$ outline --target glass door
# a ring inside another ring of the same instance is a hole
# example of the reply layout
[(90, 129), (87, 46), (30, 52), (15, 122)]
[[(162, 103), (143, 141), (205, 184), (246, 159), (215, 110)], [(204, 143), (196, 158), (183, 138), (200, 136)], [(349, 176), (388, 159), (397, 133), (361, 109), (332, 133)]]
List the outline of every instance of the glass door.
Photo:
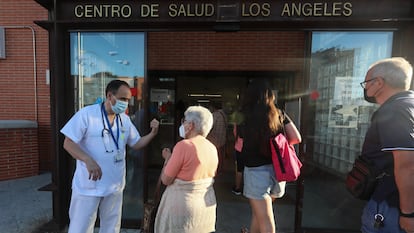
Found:
[[(128, 112), (141, 134), (145, 134), (141, 126), (144, 119), (144, 113), (142, 93), (145, 74), (145, 33), (137, 32), (71, 32), (70, 37), (71, 75), (74, 85), (74, 101), (75, 111), (85, 106), (100, 103), (104, 101), (106, 84), (115, 79), (123, 80), (130, 84), (133, 97), (130, 102)], [(124, 192), (123, 213), (123, 224), (126, 220), (137, 221), (142, 218), (143, 214), (144, 180), (143, 151), (127, 150), (127, 158), (126, 187)]]
[(364, 78), (369, 66), (374, 62), (380, 59), (390, 57), (392, 53), (393, 32), (313, 32), (309, 87), (310, 95), (307, 112), (303, 114), (306, 118), (306, 159), (306, 166), (304, 175), (304, 192), (302, 220), (302, 227), (308, 229), (334, 229), (346, 232), (360, 232), (360, 218), (364, 202), (355, 199), (346, 191), (344, 179), (347, 173), (352, 167), (355, 157), (359, 155), (370, 118), (376, 106), (365, 101), (363, 97), (363, 90), (359, 84)]

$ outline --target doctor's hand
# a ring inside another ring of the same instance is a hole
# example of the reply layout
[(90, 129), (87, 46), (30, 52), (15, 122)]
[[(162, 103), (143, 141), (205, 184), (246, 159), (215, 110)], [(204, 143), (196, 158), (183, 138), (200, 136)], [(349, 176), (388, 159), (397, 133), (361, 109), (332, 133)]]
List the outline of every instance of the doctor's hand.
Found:
[(96, 162), (96, 161), (91, 158), (85, 161), (84, 161), (87, 167), (87, 169), (89, 173), (89, 179), (92, 180), (97, 181), (95, 180), (100, 180), (102, 176), (102, 171), (100, 167)]
[(154, 118), (150, 123), (151, 133), (151, 134), (156, 135), (158, 132), (159, 126), (159, 122), (158, 120)]

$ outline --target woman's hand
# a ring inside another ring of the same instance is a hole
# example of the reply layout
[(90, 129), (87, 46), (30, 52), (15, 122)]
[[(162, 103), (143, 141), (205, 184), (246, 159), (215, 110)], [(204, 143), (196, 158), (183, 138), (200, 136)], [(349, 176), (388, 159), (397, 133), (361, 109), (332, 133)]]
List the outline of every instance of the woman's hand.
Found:
[[(167, 176), (162, 170), (161, 175), (161, 180), (163, 184), (167, 186), (173, 183), (175, 179), (175, 177), (173, 177)], [(164, 148), (162, 151), (162, 156), (165, 160), (163, 169), (164, 171), (165, 165), (166, 165), (168, 161), (171, 156), (171, 150), (168, 148)]]
[(166, 161), (170, 158), (171, 154), (171, 150), (168, 148), (164, 148), (162, 151), (162, 156)]

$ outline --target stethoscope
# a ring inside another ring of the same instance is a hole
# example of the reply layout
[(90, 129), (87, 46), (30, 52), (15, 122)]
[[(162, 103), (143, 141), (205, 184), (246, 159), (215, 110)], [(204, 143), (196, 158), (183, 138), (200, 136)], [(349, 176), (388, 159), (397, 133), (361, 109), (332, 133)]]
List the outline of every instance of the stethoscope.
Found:
[[(107, 146), (105, 142), (105, 134), (110, 134), (118, 151), (120, 151), (119, 147), (119, 143), (120, 129), (119, 124), (120, 122), (121, 128), (121, 130), (122, 134), (123, 134), (125, 130), (124, 129), (122, 120), (121, 116), (118, 115), (120, 114), (116, 114), (115, 123), (116, 121), (117, 129), (117, 135), (116, 139), (115, 136), (113, 132), (112, 127), (109, 121), (108, 115), (104, 107), (104, 103), (102, 103), (101, 106), (101, 116), (103, 128), (101, 135), (104, 141), (105, 150), (107, 153), (111, 153), (115, 150), (108, 150)], [(109, 129), (105, 126), (108, 125)], [(106, 125), (105, 123), (106, 120)]]

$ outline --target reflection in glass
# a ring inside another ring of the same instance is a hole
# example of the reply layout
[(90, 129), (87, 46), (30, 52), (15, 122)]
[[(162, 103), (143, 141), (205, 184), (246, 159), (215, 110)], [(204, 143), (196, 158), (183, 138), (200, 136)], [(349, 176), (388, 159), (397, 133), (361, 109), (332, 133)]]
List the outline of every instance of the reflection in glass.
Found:
[(310, 87), (311, 93), (309, 105), (309, 119), (313, 125), (308, 127), (308, 148), (306, 160), (308, 165), (305, 175), (304, 209), (302, 220), (302, 226), (306, 228), (344, 229), (358, 232), (363, 203), (349, 195), (345, 188), (344, 181), (345, 175), (351, 168), (354, 160), (360, 151), (369, 122), (370, 117), (377, 107), (364, 101), (362, 89), (359, 82), (364, 81), (365, 74), (369, 66), (377, 60), (391, 56), (393, 32), (314, 32), (312, 38), (312, 50), (310, 72)]
[(144, 77), (144, 33), (122, 32), (75, 32), (70, 34), (71, 40), (71, 74), (74, 79), (76, 86), (75, 94), (78, 98), (76, 108), (78, 109), (84, 106), (100, 101), (104, 98), (106, 84), (113, 79), (121, 79), (127, 82), (134, 87), (134, 79), (140, 78)]
[[(70, 37), (71, 75), (74, 85), (74, 94), (75, 98), (74, 105), (76, 111), (85, 106), (103, 102), (105, 97), (105, 90), (107, 83), (115, 79), (120, 79), (126, 81), (132, 88), (133, 97), (130, 102), (128, 111), (131, 118), (138, 129), (142, 134), (141, 124), (144, 116), (142, 102), (142, 88), (144, 80), (145, 66), (145, 34), (138, 32), (71, 32)], [(126, 187), (124, 192), (123, 215), (123, 219), (134, 220), (142, 219), (143, 203), (143, 158), (142, 151), (134, 151), (127, 149), (127, 166)]]

